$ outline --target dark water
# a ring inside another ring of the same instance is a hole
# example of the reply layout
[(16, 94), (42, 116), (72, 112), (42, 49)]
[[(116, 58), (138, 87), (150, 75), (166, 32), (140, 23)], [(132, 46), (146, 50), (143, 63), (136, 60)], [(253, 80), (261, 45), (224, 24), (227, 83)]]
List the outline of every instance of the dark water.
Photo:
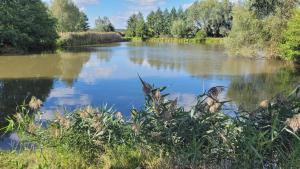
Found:
[(141, 107), (144, 101), (140, 83), (137, 74), (138, 73), (147, 81), (158, 86), (168, 86), (167, 92), (171, 93), (172, 98), (178, 97), (181, 105), (189, 107), (194, 100), (195, 96), (216, 85), (225, 85), (227, 90), (224, 97), (234, 100), (237, 105), (242, 105), (246, 108), (254, 108), (259, 101), (272, 97), (280, 91), (289, 91), (298, 83), (300, 78), (299, 71), (278, 61), (263, 60), (231, 57), (227, 56), (224, 49), (220, 46), (165, 44), (149, 44), (120, 43), (100, 46), (71, 49), (53, 54), (48, 54), (13, 56), (0, 56), (0, 114), (1, 123), (5, 122), (4, 117), (8, 114), (14, 113), (16, 106), (33, 96), (40, 98), (44, 103), (45, 118), (51, 118), (54, 111), (61, 111), (65, 108), (69, 110), (86, 105), (99, 106), (107, 104), (124, 113), (128, 113), (131, 107)]

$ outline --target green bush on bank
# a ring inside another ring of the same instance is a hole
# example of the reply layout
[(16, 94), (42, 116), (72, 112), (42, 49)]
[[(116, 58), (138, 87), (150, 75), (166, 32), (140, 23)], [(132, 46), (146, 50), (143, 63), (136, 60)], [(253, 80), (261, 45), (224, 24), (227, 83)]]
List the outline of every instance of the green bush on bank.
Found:
[(300, 59), (300, 11), (298, 8), (294, 13), (291, 19), (288, 21), (287, 28), (284, 32), (284, 37), (283, 41), (280, 45), (280, 51), (283, 59), (295, 61), (299, 61)]
[[(43, 148), (52, 147), (65, 150), (65, 153), (73, 154), (79, 152), (74, 158), (85, 159), (83, 164), (105, 168), (226, 168), (253, 168), (274, 167), (291, 168), (299, 166), (300, 144), (299, 124), (300, 118), (300, 101), (299, 97), (300, 91), (299, 87), (288, 96), (279, 96), (273, 100), (261, 102), (256, 110), (248, 111), (239, 109), (235, 117), (222, 113), (222, 106), (227, 102), (218, 99), (218, 95), (223, 91), (223, 87), (215, 87), (197, 97), (197, 101), (189, 111), (177, 105), (177, 100), (169, 100), (163, 92), (166, 88), (155, 88), (142, 80), (143, 88), (145, 95), (145, 104), (142, 110), (132, 109), (130, 119), (124, 118), (121, 112), (117, 112), (107, 107), (96, 109), (89, 107), (80, 109), (63, 115), (57, 114), (55, 121), (48, 121), (47, 128), (44, 127), (37, 117), (41, 115), (38, 109), (40, 102), (35, 98), (27, 105), (23, 105), (14, 118), (10, 120), (10, 124), (7, 128), (8, 131), (16, 131), (23, 140), (37, 145), (38, 149), (33, 151), (33, 155), (38, 153), (39, 148)], [(4, 163), (15, 165), (4, 159)], [(33, 112), (37, 113), (36, 117), (29, 114)]]

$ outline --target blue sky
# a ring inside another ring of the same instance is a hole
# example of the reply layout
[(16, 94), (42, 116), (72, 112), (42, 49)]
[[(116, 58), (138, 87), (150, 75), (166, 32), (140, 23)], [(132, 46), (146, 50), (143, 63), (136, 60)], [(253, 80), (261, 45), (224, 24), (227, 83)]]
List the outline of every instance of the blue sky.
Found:
[[(89, 23), (93, 28), (95, 19), (99, 16), (108, 16), (113, 24), (117, 28), (125, 28), (127, 24), (127, 20), (129, 16), (140, 11), (146, 16), (151, 10), (155, 10), (159, 7), (163, 9), (167, 8), (171, 9), (173, 6), (177, 8), (181, 6), (181, 7), (186, 8), (196, 0), (74, 0), (78, 7), (86, 13), (89, 19)], [(42, 0), (48, 3), (52, 0)]]

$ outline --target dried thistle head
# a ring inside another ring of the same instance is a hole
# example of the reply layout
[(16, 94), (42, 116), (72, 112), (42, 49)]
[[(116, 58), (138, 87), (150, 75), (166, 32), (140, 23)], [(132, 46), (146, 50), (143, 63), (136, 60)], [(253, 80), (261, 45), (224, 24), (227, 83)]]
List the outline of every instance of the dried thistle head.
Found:
[(17, 122), (20, 123), (24, 122), (24, 120), (21, 114), (22, 113), (16, 113), (14, 116)]
[(115, 112), (115, 118), (120, 121), (123, 120), (123, 116), (121, 112), (117, 112), (116, 114)]
[(132, 125), (132, 129), (136, 135), (137, 134), (140, 132), (140, 125), (135, 123)]
[(268, 108), (269, 104), (269, 101), (267, 100), (263, 100), (259, 105), (259, 107), (263, 108), (265, 108), (263, 109)]
[(29, 107), (34, 110), (37, 110), (42, 106), (43, 102), (39, 99), (38, 99), (34, 96), (33, 95), (29, 103)]
[(159, 101), (161, 98), (161, 94), (159, 90), (160, 89), (156, 89), (153, 93), (155, 100)]
[(84, 119), (88, 118), (90, 114), (86, 111), (84, 110), (80, 111), (79, 114), (80, 118)]
[(219, 111), (219, 109), (218, 105), (215, 104), (213, 105), (209, 108), (209, 110), (211, 113), (215, 113)]
[(58, 124), (62, 127), (66, 129), (69, 129), (71, 126), (71, 121), (68, 119), (64, 117), (59, 113), (58, 112), (55, 114), (56, 118), (56, 122), (58, 122)]
[(31, 122), (28, 126), (27, 130), (28, 132), (33, 134), (34, 133), (35, 133), (38, 128), (38, 126), (33, 122)]
[(300, 128), (300, 114), (296, 114), (298, 115), (295, 115), (291, 118), (287, 118), (286, 123), (286, 125), (290, 127), (294, 132), (297, 132)]
[(215, 100), (210, 97), (209, 96), (206, 100), (206, 102), (208, 106), (212, 106), (215, 102)]

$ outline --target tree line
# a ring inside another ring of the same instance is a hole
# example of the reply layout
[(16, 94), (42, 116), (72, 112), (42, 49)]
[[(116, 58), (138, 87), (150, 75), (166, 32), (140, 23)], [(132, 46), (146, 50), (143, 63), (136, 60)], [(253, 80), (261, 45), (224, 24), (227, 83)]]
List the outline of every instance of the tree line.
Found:
[(152, 11), (146, 18), (140, 13), (129, 16), (126, 36), (131, 37), (149, 38), (156, 37), (168, 37), (205, 39), (205, 37), (225, 37), (225, 45), (233, 55), (246, 56), (254, 56), (261, 55), (272, 58), (280, 57), (282, 59), (297, 61), (300, 57), (300, 19), (299, 0), (245, 0), (233, 3), (228, 0), (203, 0), (199, 1), (195, 1), (190, 7), (185, 10), (172, 8), (170, 12), (167, 8), (163, 12), (159, 7), (156, 11)]
[(200, 36), (223, 37), (227, 35), (231, 28), (232, 24), (232, 10), (233, 4), (228, 0), (204, 0), (202, 1), (196, 1), (192, 6), (185, 10), (181, 8), (177, 9), (173, 7), (170, 11), (166, 8), (163, 12), (159, 7), (156, 11), (151, 11), (144, 21), (142, 13), (134, 14), (128, 19), (128, 25), (126, 35), (132, 37), (138, 37), (145, 38), (154, 37), (169, 36), (181, 38), (194, 38), (197, 34)]
[[(144, 17), (140, 12), (129, 17), (126, 32), (126, 36), (131, 37), (139, 37), (144, 39), (155, 37), (165, 37), (188, 38), (204, 39), (207, 37), (225, 37), (225, 44), (231, 53), (235, 55), (244, 55), (253, 56), (261, 54), (270, 57), (279, 57), (289, 60), (297, 60), (300, 56), (299, 0), (244, 0), (234, 3), (229, 0), (197, 0), (188, 9), (177, 8), (167, 9), (163, 10), (159, 8), (155, 11), (151, 11), (148, 16)], [(85, 13), (78, 8), (72, 0), (52, 0), (48, 7), (40, 0), (0, 0), (0, 53), (10, 49), (17, 49), (26, 51), (52, 49), (55, 47), (58, 36), (58, 32), (76, 32), (89, 30), (88, 19)], [(116, 31), (108, 17), (98, 17), (95, 22), (95, 26), (94, 30), (103, 32)]]

